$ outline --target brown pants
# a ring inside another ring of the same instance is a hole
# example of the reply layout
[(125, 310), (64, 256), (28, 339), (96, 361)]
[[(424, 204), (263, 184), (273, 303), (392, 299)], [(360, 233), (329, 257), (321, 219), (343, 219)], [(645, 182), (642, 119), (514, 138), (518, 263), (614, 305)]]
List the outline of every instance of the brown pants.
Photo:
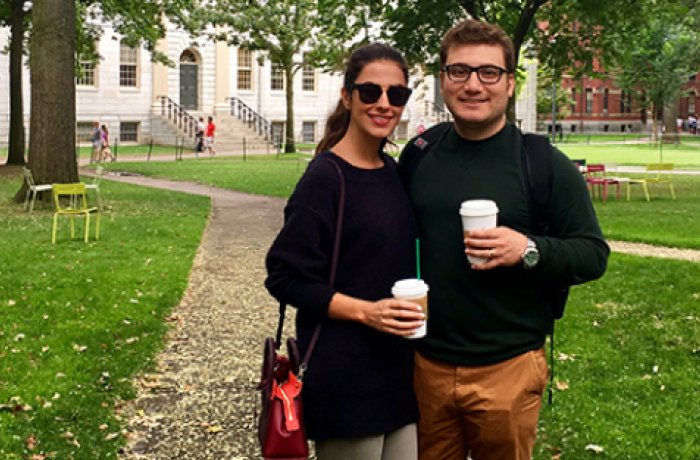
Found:
[(414, 383), (421, 416), (418, 426), (419, 460), (465, 460), (468, 454), (474, 460), (530, 460), (535, 441), (541, 398), (547, 383), (548, 370), (543, 348), (526, 353), (496, 364), (474, 367), (460, 367), (432, 360), (416, 353)]

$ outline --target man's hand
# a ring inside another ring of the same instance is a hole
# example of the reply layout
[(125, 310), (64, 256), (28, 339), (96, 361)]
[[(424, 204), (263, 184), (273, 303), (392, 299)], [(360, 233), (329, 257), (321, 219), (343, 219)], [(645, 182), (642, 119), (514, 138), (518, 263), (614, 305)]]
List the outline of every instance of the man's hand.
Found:
[(498, 227), (490, 229), (469, 231), (464, 241), (467, 255), (487, 259), (484, 263), (471, 265), (472, 269), (479, 270), (486, 270), (501, 266), (512, 266), (521, 262), (521, 257), (527, 246), (527, 238), (525, 235), (506, 227)]

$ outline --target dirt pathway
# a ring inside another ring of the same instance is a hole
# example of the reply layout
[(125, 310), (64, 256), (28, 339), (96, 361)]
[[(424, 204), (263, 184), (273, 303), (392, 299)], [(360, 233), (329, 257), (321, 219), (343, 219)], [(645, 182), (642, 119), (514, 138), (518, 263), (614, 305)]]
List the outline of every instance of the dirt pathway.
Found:
[[(281, 224), (284, 200), (250, 195), (195, 184), (130, 176), (118, 177), (107, 175), (107, 179), (210, 196), (212, 200), (212, 214), (194, 262), (185, 296), (170, 318), (174, 325), (167, 337), (165, 348), (157, 357), (157, 372), (139, 378), (135, 383), (139, 391), (138, 398), (119, 411), (128, 424), (128, 444), (121, 459), (188, 459), (257, 459), (254, 412), (262, 339), (273, 333), (276, 323), (276, 304), (262, 287), (265, 275), (264, 256)], [(621, 242), (610, 242), (614, 251), (643, 255), (700, 261), (700, 251), (682, 250)], [(291, 332), (293, 323), (290, 316), (287, 323)]]
[[(175, 325), (166, 338), (165, 349), (157, 356), (157, 372), (140, 377), (135, 383), (139, 391), (137, 399), (126, 406), (121, 414), (128, 420), (128, 444), (121, 459), (248, 459), (257, 457), (256, 450), (254, 411), (257, 395), (255, 387), (259, 378), (260, 354), (263, 337), (273, 334), (276, 326), (276, 304), (262, 287), (265, 274), (263, 257), (282, 223), (283, 200), (249, 195), (192, 184), (135, 177), (109, 178), (131, 183), (212, 196), (212, 214), (193, 265), (187, 290), (180, 304), (173, 311), (171, 318)], [(293, 323), (290, 316), (287, 323), (291, 332)]]

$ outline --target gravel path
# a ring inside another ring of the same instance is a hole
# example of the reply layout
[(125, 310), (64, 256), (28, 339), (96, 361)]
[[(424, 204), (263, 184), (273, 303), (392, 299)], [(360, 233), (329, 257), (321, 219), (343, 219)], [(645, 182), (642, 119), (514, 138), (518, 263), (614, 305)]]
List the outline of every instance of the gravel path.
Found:
[[(127, 404), (120, 415), (127, 420), (128, 442), (121, 459), (257, 459), (254, 414), (258, 394), (255, 388), (259, 378), (260, 355), (263, 338), (274, 333), (276, 325), (276, 304), (262, 287), (265, 274), (264, 257), (282, 222), (283, 200), (249, 195), (190, 184), (124, 176), (120, 181), (212, 196), (212, 214), (193, 265), (187, 290), (179, 306), (174, 309), (170, 318), (174, 326), (168, 334), (165, 349), (157, 356), (157, 372), (141, 376), (134, 382), (139, 392), (137, 399)], [(287, 319), (287, 332), (294, 330), (291, 314)]]
[[(212, 214), (193, 265), (186, 294), (169, 319), (174, 326), (169, 332), (164, 350), (157, 356), (157, 372), (137, 377), (135, 381), (139, 396), (120, 410), (119, 416), (126, 420), (128, 443), (120, 458), (124, 460), (207, 459), (258, 459), (254, 411), (257, 404), (256, 386), (259, 376), (261, 346), (263, 338), (273, 334), (276, 324), (276, 304), (263, 288), (265, 254), (281, 224), (284, 200), (255, 196), (194, 184), (138, 177), (116, 177), (109, 175), (106, 179), (212, 196)], [(621, 242), (611, 242), (613, 251), (700, 261), (700, 251), (682, 250)], [(292, 331), (292, 311), (287, 318), (288, 332)]]

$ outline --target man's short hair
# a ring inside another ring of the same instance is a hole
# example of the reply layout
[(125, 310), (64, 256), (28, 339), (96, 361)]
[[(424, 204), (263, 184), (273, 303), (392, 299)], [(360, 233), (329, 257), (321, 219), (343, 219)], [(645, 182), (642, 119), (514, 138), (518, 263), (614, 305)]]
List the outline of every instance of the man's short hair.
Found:
[(467, 19), (454, 26), (447, 32), (442, 41), (440, 51), (440, 65), (442, 69), (447, 63), (448, 52), (451, 47), (463, 45), (495, 45), (499, 46), (503, 49), (505, 65), (508, 72), (514, 72), (515, 64), (515, 55), (514, 46), (511, 39), (500, 27), (484, 22), (471, 19)]

